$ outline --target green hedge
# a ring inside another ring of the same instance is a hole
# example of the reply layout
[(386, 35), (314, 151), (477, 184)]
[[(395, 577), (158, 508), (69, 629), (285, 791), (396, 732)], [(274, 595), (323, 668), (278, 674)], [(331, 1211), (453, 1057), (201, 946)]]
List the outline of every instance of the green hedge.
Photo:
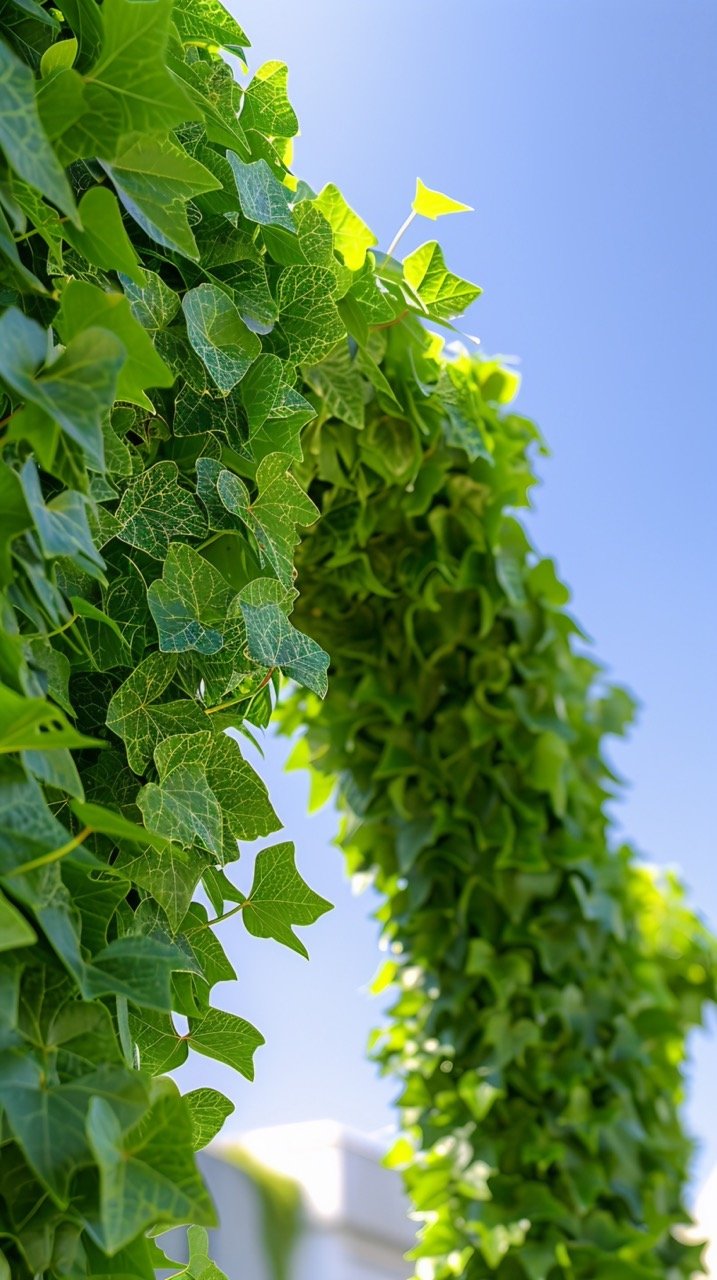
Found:
[[(686, 906), (676, 880), (639, 864), (632, 850), (613, 841), (604, 808), (618, 787), (603, 754), (604, 737), (622, 732), (633, 711), (629, 694), (608, 684), (589, 653), (552, 561), (536, 554), (514, 512), (526, 503), (533, 478), (529, 454), (540, 441), (532, 424), (508, 409), (516, 379), (495, 364), (461, 358), (446, 366), (418, 322), (412, 319), (384, 335), (375, 354), (402, 411), (383, 394), (369, 401), (363, 432), (325, 415), (307, 429), (302, 479), (321, 508), (321, 519), (300, 548), (298, 619), (333, 655), (326, 704), (297, 693), (285, 713), (285, 729), (303, 732), (295, 758), (338, 784), (343, 846), (350, 872), (371, 876), (384, 899), (378, 915), (391, 951), (376, 986), (397, 988), (388, 1023), (376, 1036), (375, 1056), (403, 1085), (399, 1100), (405, 1131), (392, 1153), (424, 1223), (416, 1254), (420, 1279), (499, 1276), (505, 1280), (662, 1280), (696, 1273), (700, 1250), (677, 1243), (670, 1229), (688, 1218), (681, 1199), (690, 1149), (679, 1122), (685, 1035), (714, 993), (714, 941)], [(455, 429), (455, 404), (476, 437), (468, 455)]]
[[(625, 695), (600, 689), (597, 668), (574, 648), (564, 590), (507, 512), (525, 502), (533, 427), (503, 411), (512, 376), (493, 364), (445, 358), (422, 322), (447, 323), (480, 292), (450, 272), (433, 240), (402, 261), (372, 251), (376, 238), (331, 185), (316, 195), (287, 171), (296, 127), (282, 63), (268, 63), (241, 89), (220, 51), (242, 58), (246, 35), (215, 0), (65, 0), (62, 10), (33, 0), (4, 0), (0, 60), (0, 1035), (0, 1280), (148, 1280), (165, 1261), (153, 1238), (161, 1227), (190, 1223), (188, 1278), (213, 1280), (204, 1231), (215, 1215), (194, 1160), (233, 1108), (213, 1089), (182, 1095), (166, 1075), (193, 1051), (227, 1062), (251, 1080), (261, 1032), (212, 1004), (212, 986), (234, 976), (213, 926), (226, 920), (306, 954), (293, 926), (309, 925), (329, 906), (301, 880), (289, 842), (269, 843), (233, 882), (240, 843), (274, 835), (282, 825), (241, 744), (269, 723), (283, 676), (300, 688), (283, 719), (309, 728), (305, 752), (330, 779), (340, 774), (350, 866), (376, 872), (402, 992), (378, 1053), (405, 1078), (406, 1140), (397, 1149), (418, 1208), (428, 1215), (422, 1275), (685, 1276), (692, 1254), (671, 1241), (687, 1149), (677, 1119), (683, 1034), (713, 990), (712, 942), (675, 896), (608, 844), (602, 807), (611, 779), (599, 756), (601, 734), (619, 730), (629, 708)], [(463, 207), (418, 184), (413, 212), (433, 218)], [(297, 600), (293, 553), (321, 514), (300, 550), (302, 596)]]

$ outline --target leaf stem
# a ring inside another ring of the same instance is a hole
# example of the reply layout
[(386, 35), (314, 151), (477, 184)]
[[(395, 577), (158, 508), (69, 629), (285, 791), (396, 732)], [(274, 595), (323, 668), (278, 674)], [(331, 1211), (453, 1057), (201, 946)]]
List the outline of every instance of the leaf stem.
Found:
[(80, 832), (65, 844), (22, 865), (6, 873), (8, 878), (29, 873), (29, 872), (62, 859), (81, 845), (94, 830), (91, 826), (85, 826)]
[(383, 330), (394, 326), (404, 319), (407, 314), (409, 314), (409, 308), (405, 307), (400, 313), (389, 321), (379, 323), (369, 326), (373, 330)]
[(250, 900), (246, 897), (242, 902), (220, 915), (197, 926), (193, 929), (186, 931), (185, 936), (188, 937), (195, 933), (207, 928), (210, 928), (230, 918), (242, 910), (248, 905)]
[(219, 704), (210, 708), (205, 708), (205, 715), (212, 715), (240, 704), (248, 699), (247, 714), (251, 707), (255, 699), (258, 695), (269, 682), (276, 668), (271, 667), (256, 689), (249, 695), (245, 695)]
[(227, 533), (232, 531), (230, 530), (220, 530), (211, 535), (195, 549), (200, 552), (202, 551)]
[(33, 640), (36, 639), (50, 639), (61, 634), (70, 628), (79, 617), (77, 613), (73, 612), (72, 616), (62, 625), (49, 632), (36, 633), (26, 638)]
[(391, 257), (401, 239), (412, 223), (416, 216), (416, 211), (412, 209), (394, 237), (387, 251), (387, 256)]
[[(34, 229), (15, 237), (13, 237), (15, 244), (21, 243), (36, 235), (41, 234), (40, 230), (37, 228)], [(68, 215), (57, 218), (57, 224), (58, 226), (63, 224), (69, 220)]]

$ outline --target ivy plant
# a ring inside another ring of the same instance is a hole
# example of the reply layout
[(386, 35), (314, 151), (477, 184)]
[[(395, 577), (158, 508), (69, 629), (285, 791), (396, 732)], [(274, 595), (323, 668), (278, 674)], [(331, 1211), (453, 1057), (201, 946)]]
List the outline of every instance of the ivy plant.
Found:
[(317, 803), (333, 792), (343, 816), (340, 840), (350, 872), (373, 881), (383, 899), (378, 913), (388, 954), (374, 986), (391, 996), (388, 1020), (372, 1040), (376, 1060), (402, 1083), (398, 1102), (404, 1128), (388, 1159), (401, 1170), (422, 1226), (415, 1252), (417, 1280), (484, 1280), (675, 1280), (700, 1274), (700, 1247), (686, 1244), (674, 1228), (690, 1219), (682, 1198), (691, 1148), (681, 1123), (685, 1038), (715, 994), (715, 940), (687, 906), (675, 877), (656, 875), (630, 847), (617, 842), (604, 809), (620, 788), (605, 755), (605, 739), (626, 729), (634, 708), (627, 691), (610, 685), (588, 649), (553, 561), (537, 554), (516, 516), (535, 481), (531, 455), (544, 448), (534, 425), (510, 409), (518, 379), (495, 362), (462, 356), (447, 363), (435, 339), (411, 316), (372, 340), (372, 358), (387, 382), (379, 390), (354, 359), (367, 413), (362, 431), (336, 418), (327, 396), (307, 434), (300, 474), (322, 515), (300, 547), (298, 617), (333, 655), (326, 703), (298, 690), (282, 711), (285, 731), (299, 735), (292, 763), (311, 769)]
[[(151, 1237), (164, 1226), (193, 1223), (187, 1276), (212, 1275), (202, 1231), (215, 1217), (193, 1155), (216, 1134), (233, 1106), (215, 1090), (199, 1089), (182, 1098), (167, 1074), (193, 1052), (220, 1059), (251, 1080), (261, 1031), (217, 1006), (211, 989), (234, 975), (214, 926), (224, 920), (307, 955), (294, 927), (312, 924), (329, 906), (304, 882), (264, 784), (246, 752), (268, 721), (282, 674), (320, 695), (326, 691), (327, 654), (293, 623), (295, 546), (319, 512), (290, 472), (301, 455), (300, 432), (316, 411), (304, 394), (300, 366), (328, 357), (347, 332), (338, 306), (363, 277), (335, 257), (331, 224), (309, 191), (298, 193), (285, 165), (297, 122), (286, 95), (286, 68), (269, 63), (241, 90), (222, 53), (242, 57), (247, 41), (238, 23), (214, 1), (69, 0), (61, 7), (8, 0), (0, 45), (0, 395), (2, 399), (0, 550), (2, 629), (0, 637), (0, 929), (2, 1172), (0, 1176), (0, 1275), (14, 1277), (152, 1276), (165, 1259)], [(241, 841), (266, 844), (240, 878), (233, 875)]]
[[(306, 953), (297, 933), (329, 907), (304, 881), (248, 745), (270, 722), (283, 681), (293, 692), (282, 713), (323, 795), (338, 777), (349, 868), (375, 875), (392, 959), (382, 978), (400, 993), (376, 1052), (402, 1078), (406, 1135), (394, 1151), (425, 1224), (417, 1254), (421, 1276), (648, 1277), (688, 1275), (696, 1260), (673, 1236), (688, 1148), (678, 1120), (683, 1036), (714, 992), (712, 941), (678, 897), (611, 840), (603, 808), (614, 784), (600, 744), (630, 717), (628, 696), (606, 687), (581, 641), (553, 566), (535, 555), (514, 512), (527, 501), (536, 429), (508, 409), (516, 379), (496, 363), (445, 352), (438, 336), (480, 293), (450, 270), (435, 240), (399, 260), (400, 232), (386, 254), (334, 185), (316, 193), (289, 172), (296, 128), (284, 64), (270, 62), (238, 84), (228, 58), (243, 60), (247, 36), (216, 0), (3, 0), (0, 45), (0, 1015), (0, 1280), (147, 1280), (168, 1263), (154, 1237), (166, 1227), (189, 1224), (186, 1278), (216, 1279), (204, 1230), (216, 1220), (194, 1156), (220, 1130), (232, 1103), (206, 1087), (182, 1096), (168, 1074), (194, 1052), (221, 1060), (251, 1080), (261, 1031), (213, 1002), (213, 986), (235, 976), (219, 940), (222, 921)], [(467, 207), (419, 183), (408, 221), (462, 212)], [(235, 869), (241, 843), (268, 839), (250, 867)]]

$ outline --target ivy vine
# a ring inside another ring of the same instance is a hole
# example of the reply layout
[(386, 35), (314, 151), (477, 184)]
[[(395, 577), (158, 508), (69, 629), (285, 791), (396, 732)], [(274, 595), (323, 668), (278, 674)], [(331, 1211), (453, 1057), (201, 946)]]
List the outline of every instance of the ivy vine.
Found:
[[(0, 48), (0, 996), (0, 1280), (148, 1280), (169, 1263), (154, 1238), (162, 1228), (189, 1223), (186, 1278), (213, 1280), (206, 1233), (215, 1214), (193, 1157), (219, 1130), (233, 1105), (205, 1087), (182, 1096), (167, 1074), (194, 1052), (223, 1060), (251, 1080), (261, 1031), (213, 1004), (212, 987), (234, 976), (216, 930), (224, 921), (307, 954), (297, 933), (329, 907), (301, 878), (289, 842), (268, 843), (235, 884), (239, 844), (279, 833), (282, 822), (242, 746), (270, 723), (282, 682), (293, 682), (282, 724), (306, 731), (298, 752), (339, 785), (349, 866), (375, 873), (394, 957), (383, 978), (401, 989), (377, 1053), (404, 1078), (405, 1137), (394, 1151), (425, 1224), (417, 1254), (421, 1276), (647, 1277), (688, 1275), (696, 1253), (673, 1238), (688, 1148), (678, 1121), (683, 1036), (714, 992), (713, 942), (678, 897), (610, 842), (603, 806), (613, 784), (600, 745), (630, 714), (626, 694), (603, 687), (596, 664), (583, 653), (552, 564), (535, 556), (512, 512), (527, 501), (535, 428), (506, 409), (515, 380), (495, 363), (447, 353), (425, 322), (448, 327), (480, 291), (450, 271), (435, 240), (398, 261), (396, 239), (387, 254), (333, 185), (316, 194), (289, 173), (296, 124), (283, 63), (269, 62), (240, 87), (224, 54), (243, 60), (247, 36), (216, 0), (3, 0)], [(435, 218), (466, 207), (418, 183), (411, 215)]]

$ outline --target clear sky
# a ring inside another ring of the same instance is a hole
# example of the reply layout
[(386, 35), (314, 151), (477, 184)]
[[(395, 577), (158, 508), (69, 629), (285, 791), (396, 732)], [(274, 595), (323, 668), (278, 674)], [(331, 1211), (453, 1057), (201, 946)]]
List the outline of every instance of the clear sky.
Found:
[[(713, 87), (717, 42), (717, 6), (710, 0), (332, 0), (234, 0), (234, 11), (253, 41), (252, 66), (274, 57), (289, 62), (291, 95), (302, 125), (294, 169), (316, 188), (335, 180), (386, 246), (408, 211), (416, 177), (474, 206), (477, 213), (413, 227), (405, 248), (439, 235), (453, 269), (484, 286), (467, 325), (487, 351), (521, 355), (521, 411), (539, 420), (554, 455), (539, 466), (543, 481), (530, 526), (543, 552), (554, 556), (574, 593), (574, 607), (615, 679), (632, 686), (643, 702), (639, 726), (612, 757), (631, 785), (617, 815), (623, 828), (654, 862), (680, 866), (696, 903), (717, 928), (714, 822), (717, 686), (714, 676), (716, 426), (714, 375), (717, 340), (717, 189), (714, 178), (717, 132)], [(354, 898), (342, 879), (331, 811), (305, 819), (305, 783), (299, 775), (281, 776), (279, 749), (269, 754), (270, 783), (308, 881), (338, 905), (305, 935), (312, 962), (227, 926), (224, 938), (241, 978), (237, 989), (219, 991), (225, 1003), (257, 1023), (267, 1037), (252, 1087), (210, 1061), (196, 1058), (182, 1073), (187, 1083), (214, 1083), (236, 1098), (235, 1128), (328, 1116), (373, 1132), (391, 1123), (392, 1084), (377, 1081), (363, 1054), (366, 1034), (380, 1011), (364, 992), (378, 961), (369, 897)], [(717, 1160), (717, 1038), (696, 1042), (689, 1119), (703, 1143), (695, 1177)]]

